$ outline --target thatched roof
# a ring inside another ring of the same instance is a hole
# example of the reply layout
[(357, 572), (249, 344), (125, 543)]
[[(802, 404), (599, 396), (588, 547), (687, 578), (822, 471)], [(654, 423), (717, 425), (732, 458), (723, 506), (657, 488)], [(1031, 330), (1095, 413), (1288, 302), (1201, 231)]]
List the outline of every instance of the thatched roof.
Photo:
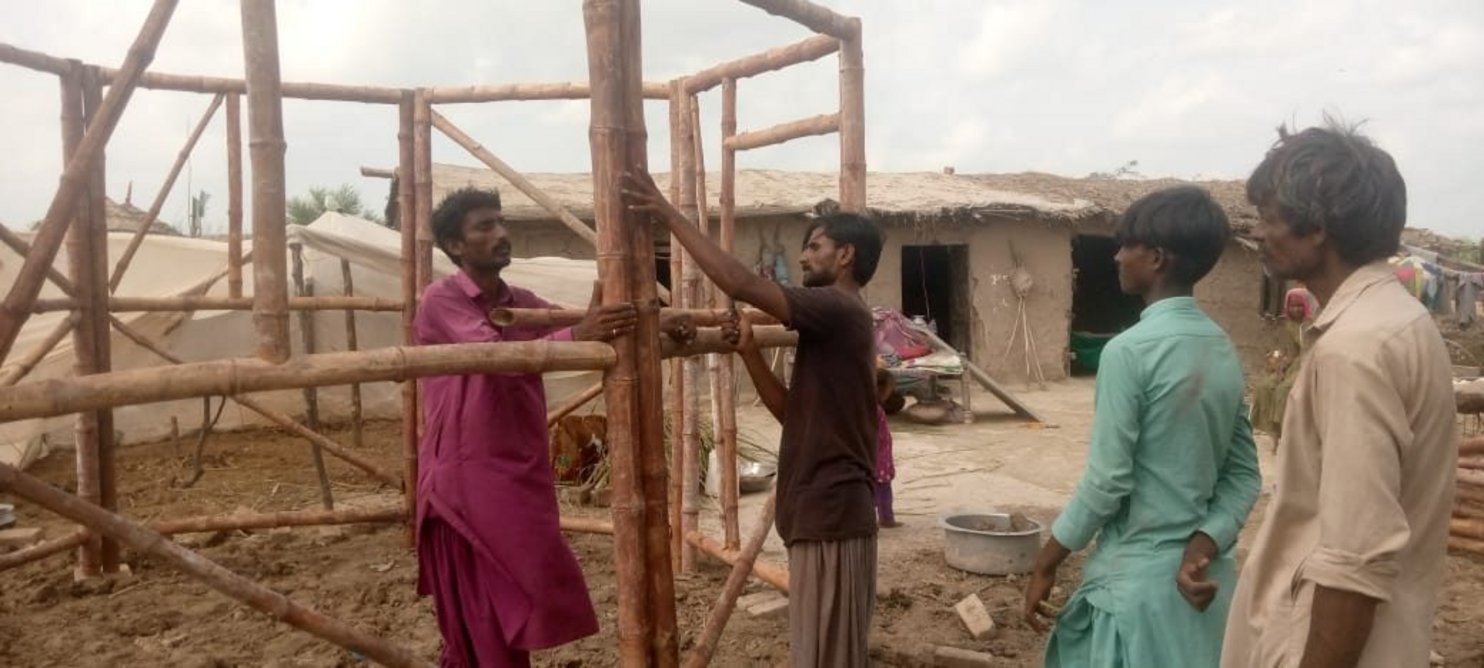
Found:
[[(121, 204), (107, 198), (106, 202), (107, 220), (107, 231), (112, 232), (136, 232), (141, 224), (147, 217), (147, 212), (140, 209), (127, 202)], [(180, 236), (180, 232), (171, 226), (157, 219), (151, 224), (149, 233), (170, 236)]]
[[(1242, 181), (1185, 181), (1170, 179), (1069, 178), (1041, 173), (997, 174), (948, 174), (923, 172), (915, 173), (872, 173), (868, 175), (868, 203), (874, 215), (891, 219), (951, 218), (960, 221), (1033, 217), (1077, 224), (1108, 221), (1144, 194), (1175, 185), (1192, 184), (1206, 188), (1226, 211), (1236, 231), (1246, 233), (1258, 219), (1256, 209), (1247, 203)], [(838, 195), (838, 177), (835, 173), (764, 170), (738, 170), (735, 208), (739, 218), (810, 213), (832, 208)], [(454, 190), (469, 186), (499, 188), (507, 218), (514, 220), (546, 220), (553, 216), (490, 170), (435, 163), (432, 175), (435, 203)], [(589, 173), (527, 174), (530, 180), (580, 218), (592, 220), (592, 185)], [(718, 207), (719, 183), (716, 172), (708, 175), (707, 193), (713, 213)], [(655, 177), (664, 188), (668, 183), (668, 174), (659, 174)]]

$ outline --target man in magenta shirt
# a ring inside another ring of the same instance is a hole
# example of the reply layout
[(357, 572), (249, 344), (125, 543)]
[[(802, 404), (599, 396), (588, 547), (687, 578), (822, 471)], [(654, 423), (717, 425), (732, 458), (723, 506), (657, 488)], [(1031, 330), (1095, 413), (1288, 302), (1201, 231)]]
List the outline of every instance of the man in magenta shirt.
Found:
[[(440, 662), (445, 667), (529, 666), (529, 652), (570, 642), (597, 632), (598, 625), (580, 567), (562, 535), (550, 461), (544, 390), (541, 374), (472, 374), (429, 377), (422, 380), (425, 429), (420, 442), (415, 537), (419, 562), (419, 594), (433, 596), (444, 647)], [(465, 188), (447, 196), (432, 216), (435, 243), (459, 266), (460, 272), (431, 284), (424, 293), (414, 323), (414, 335), (419, 345), (509, 341), (608, 341), (633, 331), (637, 317), (633, 304), (592, 306), (584, 320), (572, 328), (495, 327), (487, 317), (491, 307), (546, 308), (552, 306), (531, 292), (505, 283), (499, 274), (511, 262), (511, 246), (503, 221), (498, 192)]]

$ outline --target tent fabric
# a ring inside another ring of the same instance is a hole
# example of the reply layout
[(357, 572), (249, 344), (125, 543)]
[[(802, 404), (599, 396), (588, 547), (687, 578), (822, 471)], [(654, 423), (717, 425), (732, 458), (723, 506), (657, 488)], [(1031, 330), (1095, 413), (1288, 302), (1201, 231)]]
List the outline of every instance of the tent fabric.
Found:
[[(289, 226), (288, 239), (303, 246), (306, 279), (317, 295), (344, 295), (341, 260), (349, 260), (356, 295), (395, 300), (401, 299), (400, 232), (360, 218), (330, 212), (308, 226)], [(149, 235), (144, 240), (116, 295), (152, 297), (197, 294), (227, 296), (227, 247), (221, 241)], [(119, 318), (187, 362), (255, 356), (256, 344), (251, 311), (200, 311), (192, 313), (120, 313)], [(503, 276), (511, 283), (534, 291), (553, 303), (586, 306), (597, 274), (594, 261), (543, 257), (514, 260)], [(160, 403), (120, 407), (114, 410), (115, 427), (125, 445), (168, 438), (174, 417), (185, 434), (202, 426), (202, 398)], [(74, 420), (71, 415), (0, 424), (0, 462), (24, 466), (43, 456), (50, 447), (72, 447)], [(400, 312), (356, 312), (358, 347), (364, 350), (403, 344)], [(363, 409), (366, 419), (400, 418), (400, 386), (395, 382), (362, 384)], [(312, 311), (318, 352), (346, 351), (344, 311)], [(111, 340), (113, 370), (160, 366), (166, 362), (114, 331)], [(40, 343), (67, 313), (36, 314), (26, 321), (8, 362), (12, 363)], [(22, 382), (72, 375), (75, 362), (70, 337), (62, 341)], [(599, 372), (561, 372), (546, 375), (549, 401), (554, 405), (600, 378)], [(350, 404), (349, 387), (319, 388), (321, 421), (332, 423), (348, 420)], [(270, 425), (266, 418), (230, 403), (213, 429), (225, 431)], [(258, 393), (256, 397), (274, 409), (300, 419), (305, 409), (301, 390)], [(0, 248), (0, 286), (14, 283), (23, 260), (7, 248)], [(110, 259), (117, 260), (130, 240), (130, 234), (109, 234)], [(450, 275), (457, 268), (445, 257), (435, 251), (434, 278)], [(297, 312), (290, 319), (290, 338), (295, 354), (303, 353)], [(252, 266), (243, 266), (243, 292), (252, 294)], [(65, 296), (49, 282), (42, 290), (42, 297)], [(53, 264), (62, 274), (68, 273), (64, 251)]]

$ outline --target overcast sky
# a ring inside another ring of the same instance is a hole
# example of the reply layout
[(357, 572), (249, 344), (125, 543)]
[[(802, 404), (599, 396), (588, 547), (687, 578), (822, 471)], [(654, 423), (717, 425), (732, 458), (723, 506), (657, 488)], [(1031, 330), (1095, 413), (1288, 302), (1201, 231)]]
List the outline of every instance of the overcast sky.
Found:
[[(824, 0), (823, 4), (862, 18), (865, 28), (868, 160), (871, 171), (935, 171), (952, 164), (960, 173), (1042, 171), (1078, 177), (1137, 161), (1143, 176), (1243, 179), (1270, 143), (1279, 122), (1313, 125), (1327, 111), (1358, 121), (1397, 159), (1409, 185), (1411, 226), (1479, 237), (1484, 170), (1484, 3), (1477, 0), (1307, 0), (1098, 2), (1091, 0)], [(581, 0), (279, 0), (278, 9), (283, 80), (400, 86), (586, 80)], [(290, 196), (317, 185), (353, 184), (379, 211), (387, 182), (359, 176), (361, 165), (391, 166), (396, 162), (395, 107), (291, 100), (284, 103)], [(731, 0), (646, 0), (644, 43), (646, 78), (658, 81), (809, 36), (795, 24)], [(0, 222), (23, 226), (43, 215), (61, 171), (57, 83), (52, 76), (0, 65)], [(0, 0), (0, 42), (117, 67), (149, 8), (146, 0)], [(446, 106), (444, 114), (521, 171), (588, 171), (587, 101)], [(140, 90), (108, 147), (108, 192), (120, 202), (132, 180), (134, 204), (146, 209), (190, 129), (211, 100), (204, 95)], [(228, 0), (187, 0), (178, 7), (152, 66), (155, 71), (241, 77), (242, 59), (239, 6)], [(739, 84), (739, 129), (746, 130), (838, 109), (834, 56)], [(219, 118), (207, 130), (190, 163), (191, 189), (209, 191), (208, 231), (225, 228), (225, 135)], [(748, 153), (738, 161), (744, 167), (834, 171), (838, 163), (837, 139), (830, 135)], [(668, 163), (665, 102), (650, 102), (651, 163), (658, 172)], [(719, 91), (701, 98), (710, 165), (717, 159)], [(182, 176), (162, 216), (174, 224), (185, 219), (186, 175)], [(435, 132), (435, 161), (478, 164)]]

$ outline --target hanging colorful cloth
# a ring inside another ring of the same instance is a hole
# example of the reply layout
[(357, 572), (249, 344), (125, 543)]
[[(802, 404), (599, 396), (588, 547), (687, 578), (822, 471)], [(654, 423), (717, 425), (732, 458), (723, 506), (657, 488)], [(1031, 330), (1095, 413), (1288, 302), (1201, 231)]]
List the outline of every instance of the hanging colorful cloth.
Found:
[(1416, 298), (1420, 301), (1425, 301), (1426, 292), (1427, 274), (1424, 268), (1424, 261), (1416, 257), (1409, 256), (1397, 263), (1395, 272), (1398, 278), (1404, 287)]

